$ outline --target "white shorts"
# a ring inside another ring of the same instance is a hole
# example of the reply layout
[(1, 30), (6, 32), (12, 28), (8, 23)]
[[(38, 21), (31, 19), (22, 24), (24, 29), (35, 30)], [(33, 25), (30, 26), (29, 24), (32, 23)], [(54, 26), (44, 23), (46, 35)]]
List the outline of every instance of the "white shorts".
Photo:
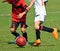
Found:
[(35, 21), (40, 21), (44, 22), (46, 15), (40, 14), (42, 15), (36, 15), (36, 16), (34, 21), (37, 22)]

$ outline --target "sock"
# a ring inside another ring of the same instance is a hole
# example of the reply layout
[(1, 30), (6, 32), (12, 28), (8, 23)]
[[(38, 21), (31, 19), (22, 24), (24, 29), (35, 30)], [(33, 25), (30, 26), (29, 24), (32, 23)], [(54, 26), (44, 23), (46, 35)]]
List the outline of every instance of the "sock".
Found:
[(39, 30), (41, 30), (49, 32), (53, 32), (54, 30), (54, 29), (43, 26), (40, 26)]
[(14, 34), (13, 35), (17, 37), (21, 35), (15, 31), (10, 33)]
[(23, 35), (26, 39), (27, 42), (28, 40), (26, 31), (24, 34), (23, 32)]
[(38, 30), (36, 30), (36, 39), (40, 39), (40, 31)]

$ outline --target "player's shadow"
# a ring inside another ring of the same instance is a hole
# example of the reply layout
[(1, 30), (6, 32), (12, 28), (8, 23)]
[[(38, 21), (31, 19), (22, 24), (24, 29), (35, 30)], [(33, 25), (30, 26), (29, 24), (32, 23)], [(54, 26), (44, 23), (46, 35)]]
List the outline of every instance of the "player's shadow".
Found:
[(9, 44), (17, 44), (14, 42), (6, 42)]
[[(42, 44), (39, 45), (40, 47), (45, 46), (57, 46), (54, 44), (46, 44), (40, 45)], [(33, 46), (34, 46), (33, 44), (35, 43), (33, 42), (29, 42), (30, 45)], [(39, 47), (37, 46), (35, 46), (35, 47)]]
[(54, 44), (44, 44), (39, 46), (42, 46), (40, 47), (45, 46), (57, 46)]
[(59, 32), (60, 32), (59, 28), (58, 31)]
[(33, 46), (34, 42), (29, 42), (30, 45)]
[[(25, 46), (18, 46), (15, 48), (25, 48)], [(6, 42), (9, 44), (17, 44), (14, 42)]]
[(20, 46), (15, 47), (18, 48), (25, 48), (25, 46), (20, 47)]

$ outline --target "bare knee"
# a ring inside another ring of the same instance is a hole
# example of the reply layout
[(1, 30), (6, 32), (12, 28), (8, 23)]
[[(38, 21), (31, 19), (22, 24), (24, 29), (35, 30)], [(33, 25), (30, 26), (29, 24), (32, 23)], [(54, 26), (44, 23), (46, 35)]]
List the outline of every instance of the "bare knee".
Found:
[(25, 33), (25, 29), (23, 28), (21, 28), (21, 32), (24, 33)]
[(38, 20), (37, 22), (35, 22), (34, 28), (37, 29), (39, 29), (40, 23)]
[(40, 27), (35, 25), (34, 28), (36, 29), (40, 29), (38, 28)]
[(15, 30), (16, 29), (12, 28), (11, 27), (10, 32), (14, 32)]

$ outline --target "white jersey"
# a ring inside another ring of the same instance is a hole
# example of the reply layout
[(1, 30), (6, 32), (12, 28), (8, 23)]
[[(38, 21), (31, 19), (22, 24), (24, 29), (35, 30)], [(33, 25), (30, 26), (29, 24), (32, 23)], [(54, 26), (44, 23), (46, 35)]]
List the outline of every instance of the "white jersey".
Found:
[(46, 13), (45, 6), (41, 4), (44, 4), (41, 2), (45, 2), (42, 0), (35, 0), (34, 6), (36, 15), (41, 14), (46, 15)]

